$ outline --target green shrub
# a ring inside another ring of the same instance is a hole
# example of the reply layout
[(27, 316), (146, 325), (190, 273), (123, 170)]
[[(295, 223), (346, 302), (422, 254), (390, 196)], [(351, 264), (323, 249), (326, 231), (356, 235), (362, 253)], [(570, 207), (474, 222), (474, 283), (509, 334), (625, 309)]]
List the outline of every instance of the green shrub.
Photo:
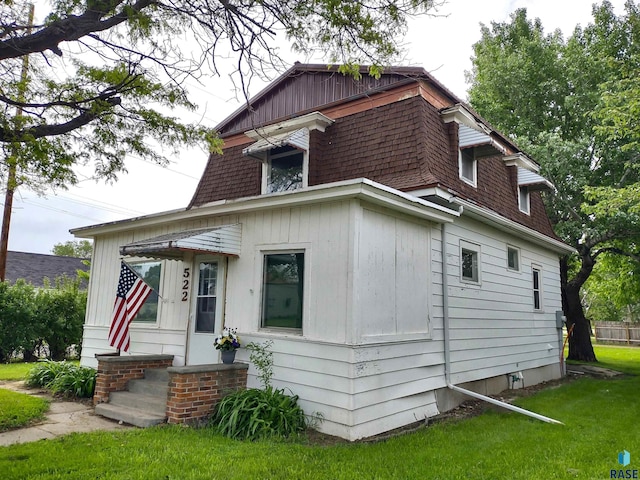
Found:
[(262, 438), (285, 437), (304, 431), (307, 425), (304, 413), (297, 403), (298, 396), (285, 394), (283, 389), (282, 391), (269, 386), (265, 390), (255, 389), (242, 390), (228, 395), (218, 404), (213, 420), (213, 424), (218, 432), (230, 438), (254, 440)]
[(39, 290), (35, 297), (35, 321), (37, 326), (38, 342), (47, 344), (49, 351), (49, 357), (54, 360), (62, 360), (66, 357), (67, 349), (74, 344), (79, 350), (82, 340), (83, 327), (86, 307), (87, 292), (79, 289), (79, 281), (62, 277), (56, 280), (55, 288), (43, 289)]
[(7, 362), (15, 352), (32, 346), (36, 336), (37, 326), (34, 317), (35, 308), (33, 299), (35, 294), (35, 288), (21, 279), (13, 285), (7, 282), (0, 282), (0, 362)]
[(84, 367), (65, 361), (60, 362), (48, 361), (44, 361), (34, 366), (25, 379), (25, 383), (29, 386), (37, 386), (49, 389), (52, 393), (83, 398), (89, 398), (93, 396), (96, 378), (96, 371), (92, 368)]

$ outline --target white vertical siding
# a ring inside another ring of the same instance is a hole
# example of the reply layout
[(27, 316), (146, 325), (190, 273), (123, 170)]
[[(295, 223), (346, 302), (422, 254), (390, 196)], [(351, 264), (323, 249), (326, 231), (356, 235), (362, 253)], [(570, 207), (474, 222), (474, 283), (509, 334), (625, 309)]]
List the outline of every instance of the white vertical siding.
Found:
[(362, 223), (359, 233), (358, 263), (356, 267), (359, 313), (355, 321), (362, 336), (366, 338), (388, 335), (403, 335), (415, 333), (427, 334), (429, 330), (429, 314), (431, 298), (431, 270), (430, 233), (433, 226), (426, 222), (421, 223), (366, 208), (363, 210)]

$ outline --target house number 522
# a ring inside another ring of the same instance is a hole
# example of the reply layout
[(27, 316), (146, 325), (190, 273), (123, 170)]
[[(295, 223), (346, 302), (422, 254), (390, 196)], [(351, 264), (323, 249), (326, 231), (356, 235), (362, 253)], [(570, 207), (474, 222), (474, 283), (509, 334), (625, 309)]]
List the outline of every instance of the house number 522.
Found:
[(188, 301), (188, 297), (190, 278), (190, 268), (184, 268), (183, 276), (181, 301), (182, 300), (184, 302)]

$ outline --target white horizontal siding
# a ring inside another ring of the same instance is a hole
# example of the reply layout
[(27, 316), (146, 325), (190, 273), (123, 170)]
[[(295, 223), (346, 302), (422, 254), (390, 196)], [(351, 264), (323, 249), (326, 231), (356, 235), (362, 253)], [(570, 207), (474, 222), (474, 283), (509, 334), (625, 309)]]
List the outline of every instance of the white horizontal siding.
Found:
[[(174, 355), (173, 366), (181, 366), (185, 364), (185, 335), (183, 331), (140, 328), (133, 327), (131, 331), (131, 347), (128, 353), (121, 352), (122, 355), (158, 354), (167, 354)], [(97, 367), (95, 355), (115, 352), (115, 349), (108, 344), (108, 327), (102, 326), (91, 326), (85, 325), (83, 335), (83, 342), (81, 356), (81, 362), (83, 366)]]
[[(561, 309), (558, 258), (556, 254), (467, 218), (463, 218), (447, 230), (447, 238), (449, 297), (450, 352), (452, 377), (453, 383), (460, 383), (551, 364), (559, 362), (559, 344), (557, 331), (555, 327), (555, 311)], [(480, 281), (478, 285), (465, 282), (460, 279), (460, 240), (480, 245)], [(532, 263), (542, 267), (543, 295), (543, 308), (541, 312), (534, 311), (531, 268)], [(520, 249), (520, 271), (514, 271), (507, 268), (507, 245)]]

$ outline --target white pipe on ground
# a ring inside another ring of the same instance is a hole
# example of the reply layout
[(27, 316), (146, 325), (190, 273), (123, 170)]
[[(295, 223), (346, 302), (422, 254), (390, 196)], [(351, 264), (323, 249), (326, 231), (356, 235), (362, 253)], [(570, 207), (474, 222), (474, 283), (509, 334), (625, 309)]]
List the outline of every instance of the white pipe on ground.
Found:
[(465, 389), (448, 383), (447, 387), (455, 391), (479, 399), (506, 409), (514, 411), (548, 423), (564, 425), (562, 422), (556, 420), (530, 411), (505, 402), (500, 401), (490, 397)]

